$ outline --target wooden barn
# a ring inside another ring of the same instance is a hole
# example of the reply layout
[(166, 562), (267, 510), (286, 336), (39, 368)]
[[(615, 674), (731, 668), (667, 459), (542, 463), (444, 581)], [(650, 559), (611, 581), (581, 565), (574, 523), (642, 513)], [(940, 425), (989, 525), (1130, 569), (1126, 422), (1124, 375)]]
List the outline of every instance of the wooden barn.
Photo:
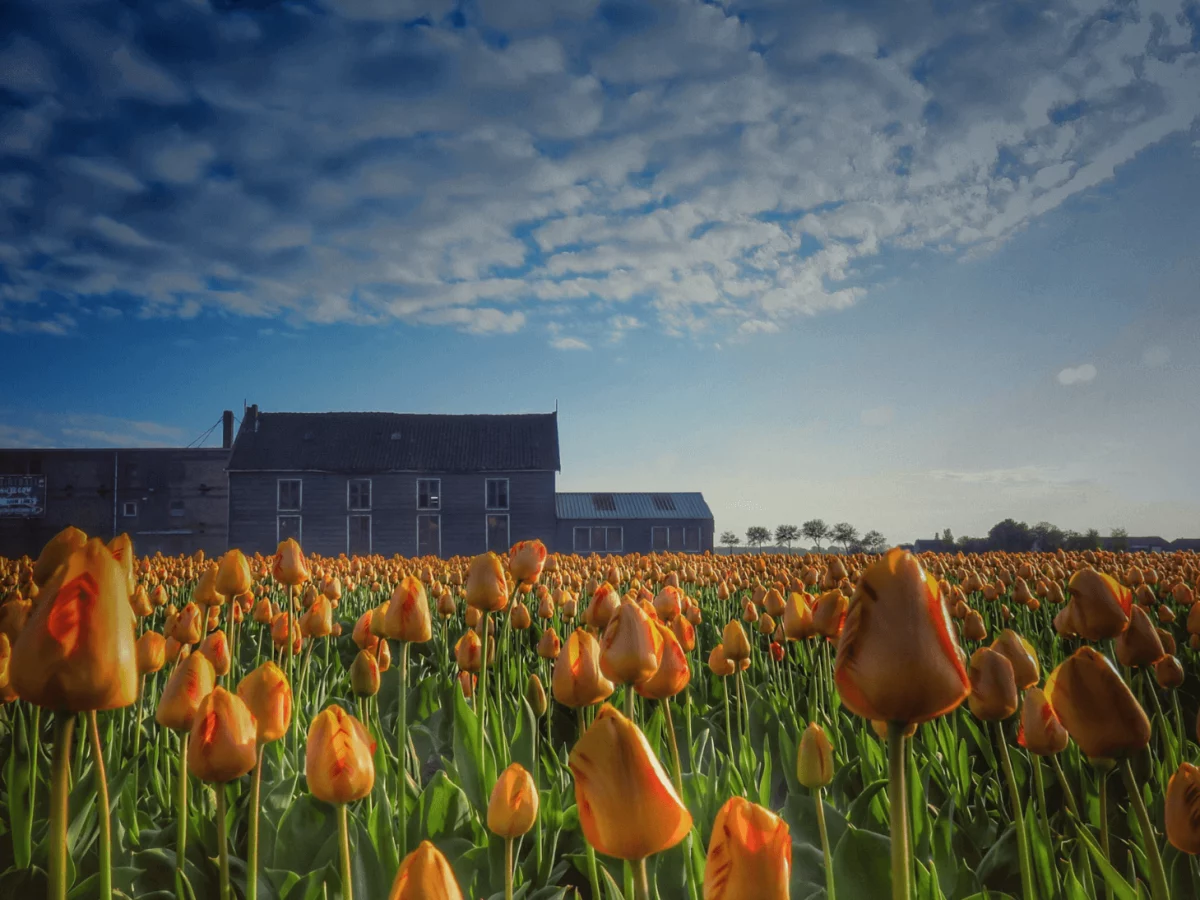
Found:
[(566, 553), (626, 553), (675, 552), (700, 553), (714, 549), (714, 517), (702, 495), (698, 492), (650, 493), (572, 493), (556, 494), (557, 530), (554, 543), (555, 551)]

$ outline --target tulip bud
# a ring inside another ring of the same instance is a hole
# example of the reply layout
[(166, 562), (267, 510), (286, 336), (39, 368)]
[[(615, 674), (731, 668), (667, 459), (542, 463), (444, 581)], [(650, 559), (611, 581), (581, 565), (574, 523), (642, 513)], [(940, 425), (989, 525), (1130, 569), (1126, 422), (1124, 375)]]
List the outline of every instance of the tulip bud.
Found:
[(1110, 661), (1091, 647), (1085, 645), (1057, 667), (1046, 680), (1045, 694), (1067, 731), (1087, 757), (1094, 759), (1113, 759), (1134, 753), (1147, 745), (1150, 738), (1150, 723), (1144, 711)]
[(1007, 656), (990, 648), (984, 647), (975, 651), (970, 660), (969, 677), (971, 687), (968, 703), (973, 714), (984, 721), (997, 721), (1007, 718), (1017, 711), (1018, 703), (1018, 693), (1012, 665)]
[(588, 624), (601, 631), (607, 627), (611, 619), (619, 610), (621, 603), (620, 596), (609, 582), (603, 582), (594, 592), (587, 610)]
[(662, 648), (661, 661), (655, 673), (648, 679), (635, 685), (635, 690), (641, 695), (651, 699), (664, 700), (677, 694), (685, 688), (690, 680), (690, 668), (683, 650), (671, 629), (657, 622), (651, 622), (652, 627), (659, 633)]
[(309, 791), (318, 799), (331, 803), (348, 803), (366, 796), (371, 790), (375, 781), (374, 742), (361, 722), (336, 705), (330, 705), (313, 720), (308, 734), (305, 764), (305, 773)]
[(1024, 690), (1036, 684), (1041, 674), (1037, 652), (1031, 643), (1011, 629), (1005, 629), (991, 645), (992, 649), (1004, 655), (1012, 666), (1017, 689)]
[(981, 641), (987, 638), (987, 629), (980, 613), (975, 610), (969, 610), (963, 622), (962, 634), (963, 640), (974, 641)]
[(1068, 588), (1070, 599), (1066, 609), (1071, 629), (1087, 640), (1096, 641), (1114, 638), (1125, 630), (1129, 624), (1132, 605), (1131, 592), (1110, 576), (1088, 568), (1076, 572), (1069, 581)]
[(249, 590), (253, 582), (250, 571), (248, 561), (240, 549), (230, 549), (221, 559), (218, 565), (215, 578), (215, 589), (217, 593), (227, 598), (232, 598)]
[(739, 622), (732, 620), (724, 628), (722, 638), (722, 646), (725, 658), (734, 663), (739, 663), (744, 660), (749, 660), (751, 653), (751, 648), (746, 633)]
[(383, 619), (385, 636), (397, 640), (414, 643), (424, 643), (432, 638), (432, 624), (427, 594), (423, 585), (419, 580), (410, 575), (404, 578), (393, 592)]
[(561, 641), (554, 628), (550, 627), (544, 631), (539, 639), (537, 646), (537, 651), (540, 658), (547, 659), (557, 659), (561, 650)]
[(548, 708), (548, 702), (546, 693), (540, 679), (536, 673), (532, 673), (527, 683), (525, 697), (536, 717), (540, 718), (545, 714)]
[(231, 652), (224, 632), (218, 630), (210, 633), (199, 646), (199, 652), (209, 659), (213, 666), (216, 676), (221, 677), (229, 673), (231, 665)]
[(792, 844), (788, 824), (769, 810), (735, 795), (729, 799), (718, 813), (713, 825), (704, 874), (704, 900), (740, 900), (745, 897), (760, 900), (788, 900)]
[(144, 586), (138, 583), (133, 590), (130, 596), (130, 605), (135, 614), (139, 617), (144, 617), (150, 615), (153, 611), (154, 607)]
[(694, 625), (684, 616), (677, 616), (670, 622), (670, 627), (677, 640), (685, 653), (689, 653), (695, 648), (696, 638)]
[(367, 650), (360, 650), (353, 661), (350, 670), (350, 680), (352, 692), (358, 697), (373, 696), (378, 692), (381, 680), (379, 666), (374, 654)]
[(531, 627), (532, 621), (531, 616), (527, 607), (523, 602), (518, 601), (511, 605), (509, 612), (511, 626), (514, 630), (521, 631), (525, 630)]
[(792, 592), (786, 602), (782, 619), (782, 624), (785, 636), (790, 640), (798, 640), (806, 638), (816, 633), (812, 619), (812, 612), (807, 602), (805, 593)]
[(165, 663), (166, 649), (166, 642), (162, 635), (153, 631), (146, 631), (138, 639), (136, 643), (136, 654), (138, 671), (139, 675), (152, 674), (162, 669)]
[(482, 612), (492, 612), (504, 609), (508, 603), (508, 587), (502, 562), (493, 551), (473, 557), (469, 567), (465, 590), (467, 605)]
[(638, 684), (650, 678), (657, 670), (662, 659), (663, 649), (661, 634), (653, 627), (650, 620), (642, 608), (635, 603), (623, 603), (610, 621), (601, 640), (601, 668), (605, 676), (617, 683)]
[(482, 642), (478, 634), (473, 630), (468, 630), (459, 638), (454, 648), (456, 663), (461, 670), (477, 674), (481, 667)]
[(458, 673), (457, 679), (464, 697), (469, 700), (473, 698), (475, 686), (477, 680), (475, 675), (468, 671), (463, 670)]
[(221, 687), (216, 687), (200, 703), (190, 735), (187, 760), (188, 770), (193, 776), (205, 781), (224, 783), (245, 775), (255, 766), (257, 756), (256, 724), (253, 716), (243, 700)]
[(464, 900), (450, 864), (445, 856), (427, 839), (403, 860), (389, 894), (388, 900)]
[(569, 765), (574, 776), (576, 800), (585, 839), (600, 853), (626, 860), (639, 860), (677, 845), (691, 830), (692, 818), (640, 729), (607, 703), (570, 752)]
[(653, 604), (657, 615), (664, 623), (671, 623), (680, 613), (682, 609), (682, 593), (678, 587), (666, 586), (654, 597)]
[(509, 556), (509, 569), (515, 580), (520, 583), (533, 584), (540, 578), (542, 570), (547, 558), (547, 549), (541, 540), (519, 541), (511, 548)]
[(1179, 687), (1184, 680), (1185, 675), (1184, 670), (1179, 660), (1175, 656), (1165, 655), (1155, 663), (1155, 676), (1159, 686), (1165, 690), (1169, 690)]
[(849, 599), (839, 590), (830, 590), (821, 594), (816, 600), (812, 614), (812, 627), (816, 633), (831, 639), (837, 639), (841, 634), (849, 608)]
[(159, 724), (176, 731), (190, 731), (195, 721), (201, 702), (214, 688), (216, 676), (211, 662), (201, 653), (190, 655), (180, 663), (171, 674), (166, 683), (154, 717)]
[(277, 740), (287, 733), (292, 716), (292, 693), (285, 674), (273, 661), (268, 660), (242, 678), (237, 687), (238, 696), (242, 699), (255, 717), (258, 743), (265, 744)]
[(830, 783), (833, 777), (833, 752), (831, 743), (821, 726), (815, 722), (810, 722), (801, 736), (797, 762), (797, 777), (802, 786), (810, 789), (822, 787)]
[(1039, 756), (1049, 756), (1061, 752), (1066, 746), (1069, 740), (1069, 736), (1041, 688), (1033, 687), (1026, 691), (1021, 713), (1021, 721), (1018, 733), (1018, 744)]
[(1200, 854), (1200, 769), (1184, 761), (1170, 779), (1167, 787), (1164, 812), (1167, 840), (1181, 852), (1193, 855)]
[(503, 838), (512, 839), (527, 833), (535, 824), (539, 806), (539, 795), (531, 775), (519, 763), (513, 762), (500, 776), (491, 794), (487, 814), (487, 824), (490, 831)]
[(272, 574), (276, 581), (281, 584), (293, 587), (307, 582), (311, 576), (300, 546), (294, 539), (288, 538), (279, 544), (275, 555), (272, 561)]
[(735, 664), (726, 658), (722, 644), (716, 644), (710, 652), (708, 661), (708, 665), (712, 673), (720, 677), (726, 677), (733, 674), (735, 670)]

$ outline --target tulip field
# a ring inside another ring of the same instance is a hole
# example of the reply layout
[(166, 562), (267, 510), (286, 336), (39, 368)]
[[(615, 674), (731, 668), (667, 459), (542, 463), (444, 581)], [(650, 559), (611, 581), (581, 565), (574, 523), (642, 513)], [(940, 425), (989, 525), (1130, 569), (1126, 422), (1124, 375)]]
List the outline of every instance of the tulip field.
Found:
[(1085, 552), (915, 556), (900, 548), (881, 555), (550, 555), (538, 540), (474, 558), (314, 557), (289, 540), (273, 556), (141, 557), (126, 535), (107, 542), (67, 528), (33, 558), (0, 560), (0, 898), (250, 898), (254, 900), (458, 900), (462, 898), (705, 900), (1012, 898), (1136, 900), (1200, 898), (1200, 777), (1196, 662), (1200, 653), (1199, 556)]

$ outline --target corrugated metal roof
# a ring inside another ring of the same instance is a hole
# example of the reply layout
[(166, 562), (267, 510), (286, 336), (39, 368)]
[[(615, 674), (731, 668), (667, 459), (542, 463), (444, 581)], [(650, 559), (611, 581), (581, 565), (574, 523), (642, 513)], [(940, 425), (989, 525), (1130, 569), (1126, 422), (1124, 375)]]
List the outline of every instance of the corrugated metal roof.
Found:
[(568, 492), (555, 494), (557, 515), (559, 519), (712, 519), (713, 515), (700, 492), (643, 493)]
[(251, 408), (238, 431), (227, 469), (237, 471), (319, 471), (357, 473), (395, 471), (448, 472), (556, 470), (560, 468), (556, 413), (515, 415), (437, 415), (360, 412), (302, 413), (256, 413)]

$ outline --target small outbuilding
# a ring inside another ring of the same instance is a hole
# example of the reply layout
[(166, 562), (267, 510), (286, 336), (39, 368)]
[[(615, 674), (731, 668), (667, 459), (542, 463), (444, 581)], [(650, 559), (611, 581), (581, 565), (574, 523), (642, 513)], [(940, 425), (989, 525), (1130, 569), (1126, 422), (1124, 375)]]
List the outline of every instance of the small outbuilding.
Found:
[(606, 493), (560, 492), (556, 494), (557, 530), (554, 545), (556, 551), (570, 553), (631, 553), (670, 552), (703, 553), (714, 549), (714, 520), (712, 512), (700, 492), (642, 493)]

